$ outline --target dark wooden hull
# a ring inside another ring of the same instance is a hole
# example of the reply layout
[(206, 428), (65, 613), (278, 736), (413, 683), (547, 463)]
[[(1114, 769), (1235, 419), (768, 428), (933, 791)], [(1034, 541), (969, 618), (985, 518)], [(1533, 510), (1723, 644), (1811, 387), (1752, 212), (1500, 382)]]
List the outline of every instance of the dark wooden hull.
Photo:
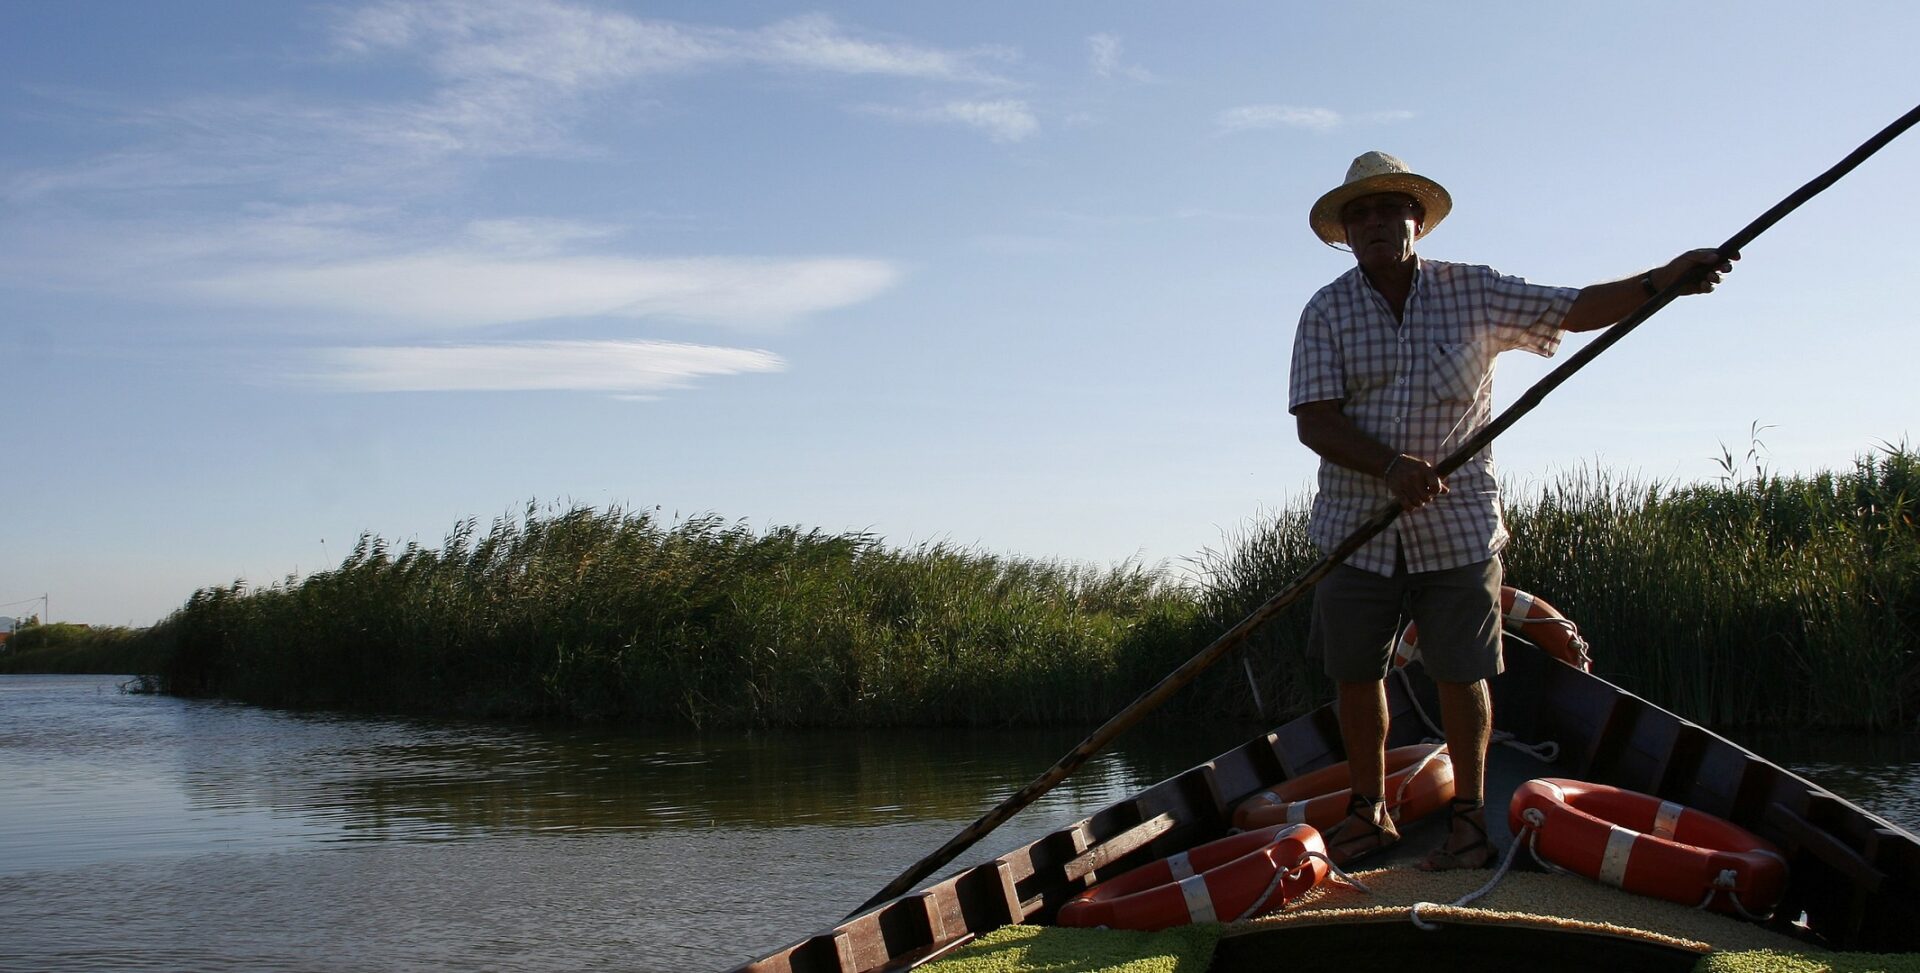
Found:
[[(1503, 808), (1515, 785), (1530, 776), (1570, 777), (1643, 791), (1724, 817), (1777, 843), (1789, 856), (1792, 879), (1776, 928), (1831, 948), (1920, 953), (1920, 838), (1689, 721), (1602, 680), (1571, 668), (1510, 637), (1507, 672), (1492, 682), (1497, 728), (1520, 741), (1557, 743), (1558, 757), (1546, 764), (1496, 748), (1487, 779), (1489, 805)], [(1284, 780), (1343, 760), (1335, 713), (1328, 705), (1006, 855), (890, 901), (836, 927), (739, 968), (754, 973), (861, 973), (908, 968), (975, 935), (1012, 922), (1050, 923), (1061, 904), (1096, 881), (1228, 833), (1232, 808), (1244, 797)], [(1389, 680), (1393, 747), (1418, 742), (1431, 732), (1421, 717), (1439, 713), (1428, 680)], [(1510, 841), (1500, 820), (1496, 841)]]

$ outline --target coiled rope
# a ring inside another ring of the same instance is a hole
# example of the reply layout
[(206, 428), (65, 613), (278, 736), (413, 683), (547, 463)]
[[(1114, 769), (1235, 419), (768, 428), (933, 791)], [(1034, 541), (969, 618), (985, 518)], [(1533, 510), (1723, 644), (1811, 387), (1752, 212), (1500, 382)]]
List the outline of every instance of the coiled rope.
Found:
[(1335, 877), (1365, 893), (1372, 894), (1371, 889), (1348, 873), (1324, 853), (1307, 851), (1293, 868), (1278, 871), (1267, 887), (1255, 901), (1233, 921), (1242, 921), (1264, 912), (1273, 894), (1283, 881), (1297, 875), (1308, 867), (1313, 859), (1324, 861)]
[[(1523, 843), (1531, 846), (1530, 835), (1535, 832), (1544, 818), (1536, 809), (1528, 809), (1525, 816), (1526, 820), (1521, 832), (1515, 839), (1494, 875), (1478, 889), (1445, 906), (1453, 908), (1462, 908), (1490, 893), (1508, 873)], [(1442, 928), (1441, 924), (1427, 921), (1420, 916), (1424, 907), (1441, 907), (1440, 903), (1422, 901), (1414, 903), (1410, 910), (1410, 919), (1415, 926), (1425, 931), (1435, 931)], [(1537, 849), (1534, 855), (1538, 860)]]
[(1695, 909), (1705, 910), (1718, 892), (1724, 892), (1738, 914), (1749, 921), (1758, 922), (1764, 921), (1771, 913), (1757, 916), (1749, 912), (1740, 901), (1738, 894), (1735, 888), (1739, 874), (1733, 869), (1725, 869), (1720, 871), (1708, 892)]

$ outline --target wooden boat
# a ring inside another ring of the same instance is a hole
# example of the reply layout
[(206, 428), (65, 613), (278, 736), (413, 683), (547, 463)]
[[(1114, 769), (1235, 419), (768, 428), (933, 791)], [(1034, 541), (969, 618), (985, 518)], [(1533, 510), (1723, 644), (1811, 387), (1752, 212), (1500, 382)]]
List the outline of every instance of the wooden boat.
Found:
[[(1570, 778), (1645, 792), (1727, 819), (1778, 845), (1790, 862), (1790, 885), (1767, 926), (1813, 948), (1920, 953), (1920, 838), (1719, 736), (1603, 680), (1552, 658), (1509, 634), (1507, 671), (1492, 682), (1497, 733), (1558, 746), (1550, 763), (1496, 745), (1488, 768), (1488, 821), (1503, 855), (1513, 839), (1500, 812), (1517, 786), (1534, 777)], [(1061, 905), (1098, 881), (1228, 834), (1233, 808), (1248, 795), (1343, 760), (1336, 716), (1330, 704), (1021, 848), (889, 901), (835, 927), (738, 968), (746, 973), (861, 973), (907, 970), (1008, 923), (1051, 924)], [(1409, 922), (1290, 925), (1222, 939), (1212, 970), (1270, 970), (1282, 955), (1289, 970), (1317, 968), (1299, 957), (1330, 956), (1344, 970), (1419, 957), (1423, 969), (1489, 969), (1489, 958), (1548, 954), (1564, 970), (1691, 969), (1699, 953), (1624, 938), (1496, 925), (1450, 928), (1445, 951)], [(1414, 744), (1431, 733), (1423, 716), (1439, 712), (1427, 678), (1389, 679), (1393, 747)]]

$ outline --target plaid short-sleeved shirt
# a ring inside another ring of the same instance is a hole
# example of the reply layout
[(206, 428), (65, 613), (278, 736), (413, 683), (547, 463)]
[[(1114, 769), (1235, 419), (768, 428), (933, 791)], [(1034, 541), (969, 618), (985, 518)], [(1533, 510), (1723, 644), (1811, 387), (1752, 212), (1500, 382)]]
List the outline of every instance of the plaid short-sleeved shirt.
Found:
[[(1494, 359), (1499, 352), (1516, 348), (1551, 357), (1561, 341), (1561, 325), (1579, 290), (1541, 286), (1476, 265), (1420, 260), (1401, 322), (1357, 266), (1316, 293), (1304, 309), (1296, 336), (1291, 367), (1290, 412), (1310, 402), (1336, 400), (1358, 428), (1392, 448), (1435, 464), (1491, 420)], [(1441, 570), (1482, 561), (1501, 551), (1507, 539), (1490, 448), (1480, 452), (1447, 479), (1450, 492), (1421, 508), (1401, 515), (1391, 528), (1359, 550), (1348, 563), (1390, 577), (1400, 551), (1410, 572)], [(1392, 500), (1383, 478), (1321, 460), (1309, 534), (1322, 549), (1331, 549)]]

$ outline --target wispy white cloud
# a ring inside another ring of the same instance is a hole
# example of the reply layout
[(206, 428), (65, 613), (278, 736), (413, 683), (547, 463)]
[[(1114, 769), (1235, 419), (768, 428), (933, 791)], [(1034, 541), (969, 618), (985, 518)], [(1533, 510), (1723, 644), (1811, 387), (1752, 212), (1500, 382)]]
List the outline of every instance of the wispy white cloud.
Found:
[(160, 188), (205, 187), (228, 185), (245, 167), (231, 162), (212, 164), (164, 148), (154, 147), (113, 152), (67, 164), (17, 171), (0, 180), (0, 198), (15, 204), (29, 203), (44, 197), (67, 193), (134, 192)]
[(1018, 100), (996, 100), (992, 101), (964, 101), (950, 102), (940, 108), (939, 113), (947, 119), (984, 131), (997, 141), (1020, 141), (1038, 131), (1038, 121), (1026, 102)]
[(1358, 121), (1368, 124), (1385, 124), (1411, 120), (1416, 116), (1412, 111), (1404, 110), (1387, 110), (1368, 113), (1358, 116)]
[(825, 14), (802, 15), (750, 30), (673, 23), (552, 0), (390, 0), (354, 11), (341, 21), (335, 40), (342, 52), (368, 54), (391, 50), (421, 50), (441, 75), (461, 79), (520, 78), (565, 88), (579, 88), (726, 63), (750, 63), (840, 73), (958, 81), (999, 81), (983, 62), (1008, 59), (1005, 49), (942, 50), (897, 39), (860, 36)]
[(468, 221), (465, 234), (485, 251), (523, 256), (541, 256), (550, 255), (581, 243), (604, 240), (618, 235), (624, 230), (616, 226), (584, 223), (579, 221), (549, 218), (504, 218)]
[(579, 109), (582, 97), (652, 77), (749, 64), (787, 70), (945, 82), (1003, 83), (985, 64), (1006, 55), (996, 50), (950, 51), (897, 40), (860, 36), (824, 14), (795, 17), (752, 30), (679, 24), (550, 0), (391, 0), (358, 11), (344, 20), (336, 39), (340, 51), (371, 56), (392, 53), (422, 58), (443, 84), (430, 98), (368, 120), (374, 126), (386, 125), (396, 141), (481, 154), (566, 151), (565, 125)]
[(1357, 124), (1382, 124), (1408, 120), (1414, 117), (1412, 112), (1401, 110), (1382, 111), (1349, 116), (1327, 108), (1280, 105), (1249, 105), (1224, 110), (1216, 114), (1216, 128), (1223, 133), (1286, 127), (1325, 131)]
[(205, 95), (122, 111), (95, 120), (132, 140), (128, 147), (60, 164), (15, 172), (0, 180), (0, 197), (19, 205), (58, 195), (83, 196), (110, 206), (125, 194), (140, 194), (143, 205), (186, 203), (197, 193), (265, 198), (346, 192), (400, 197), (448, 184), (448, 162), (512, 155), (551, 157), (585, 155), (586, 149), (571, 142), (568, 109), (528, 96), (511, 103), (498, 92), (443, 93), (425, 101), (353, 105), (321, 104), (284, 95), (229, 96)]
[(1338, 113), (1328, 109), (1273, 105), (1239, 106), (1221, 112), (1215, 117), (1219, 130), (1230, 132), (1277, 127), (1290, 127), (1326, 130), (1339, 126), (1342, 119)]
[(1000, 84), (1005, 80), (987, 67), (987, 62), (1010, 60), (1014, 55), (1002, 48), (978, 48), (966, 51), (948, 51), (897, 41), (865, 39), (852, 36), (831, 17), (816, 14), (789, 19), (752, 32), (715, 32), (745, 58), (770, 65), (851, 74), (870, 74), (919, 79)]
[(405, 210), (387, 206), (331, 204), (254, 204), (239, 216), (13, 223), (0, 220), (0, 282), (27, 287), (85, 292), (145, 303), (280, 310), (282, 323), (303, 322), (327, 331), (399, 327), (427, 333), (559, 318), (662, 319), (766, 331), (810, 315), (860, 304), (895, 286), (902, 272), (892, 261), (860, 256), (636, 256), (618, 252), (627, 226), (548, 218), (494, 218), (456, 224), (411, 218)]
[[(559, 0), (385, 0), (342, 13), (329, 38), (335, 63), (382, 63), (418, 70), (411, 93), (378, 101), (280, 94), (206, 95), (135, 107), (73, 106), (103, 124), (134, 136), (124, 148), (68, 163), (7, 174), (0, 182), (0, 197), (19, 204), (55, 194), (252, 189), (256, 198), (275, 193), (352, 189), (411, 195), (447, 182), (449, 164), (512, 157), (578, 157), (600, 151), (580, 136), (579, 122), (606, 98), (619, 96), (626, 114), (653, 109), (655, 103), (637, 87), (648, 81), (727, 69), (752, 68), (1002, 89), (1009, 84), (996, 70), (1015, 56), (1000, 48), (946, 49), (863, 32), (818, 13), (747, 29), (678, 23)], [(976, 126), (1004, 138), (1005, 123)]]
[(179, 283), (231, 271), (235, 266), (304, 265), (327, 259), (354, 259), (367, 254), (389, 253), (410, 243), (382, 231), (383, 226), (412, 224), (391, 207), (368, 204), (324, 203), (298, 204), (256, 203), (243, 206), (238, 214), (170, 213), (144, 218), (0, 220), (0, 280), (18, 286), (87, 291), (144, 301), (170, 297)]
[(769, 351), (658, 341), (544, 341), (431, 346), (376, 346), (326, 349), (315, 354), (315, 370), (296, 377), (300, 380), (348, 391), (515, 391), (558, 390), (614, 393), (621, 398), (652, 398), (652, 393), (689, 387), (704, 377), (784, 371), (785, 361)]
[(1094, 74), (1103, 78), (1118, 78), (1142, 82), (1155, 80), (1152, 73), (1141, 67), (1127, 63), (1123, 60), (1123, 45), (1118, 35), (1110, 33), (1098, 33), (1088, 37), (1090, 67)]
[(994, 141), (1015, 142), (1028, 138), (1039, 130), (1039, 121), (1027, 103), (1016, 98), (984, 101), (954, 101), (928, 108), (910, 108), (880, 105), (863, 105), (858, 109), (869, 114), (915, 123), (954, 124), (984, 132)]
[(512, 79), (563, 90), (590, 88), (642, 76), (690, 69), (725, 57), (716, 32), (635, 17), (576, 4), (530, 0), (389, 0), (352, 10), (340, 19), (334, 37), (339, 52), (372, 56), (395, 52), (415, 53), (425, 57), (431, 69), (444, 78), (467, 82)]
[(984, 65), (994, 52), (944, 50), (900, 41), (859, 36), (825, 15), (807, 15), (748, 30), (673, 23), (551, 0), (392, 0), (356, 11), (343, 21), (335, 38), (339, 51), (366, 56), (399, 55), (421, 58), (441, 84), (428, 98), (363, 115), (367, 140), (381, 140), (417, 151), (482, 155), (561, 153), (580, 150), (569, 142), (570, 127), (587, 97), (653, 77), (748, 65), (799, 71), (937, 81), (998, 82)]
[(181, 282), (176, 290), (193, 298), (232, 305), (332, 313), (355, 319), (401, 320), (416, 327), (452, 329), (569, 317), (663, 318), (754, 328), (777, 327), (803, 315), (858, 304), (887, 289), (899, 276), (893, 266), (883, 261), (851, 258), (776, 259), (694, 258), (653, 260), (597, 256), (510, 258), (487, 252), (453, 250), (325, 263), (277, 263)]

